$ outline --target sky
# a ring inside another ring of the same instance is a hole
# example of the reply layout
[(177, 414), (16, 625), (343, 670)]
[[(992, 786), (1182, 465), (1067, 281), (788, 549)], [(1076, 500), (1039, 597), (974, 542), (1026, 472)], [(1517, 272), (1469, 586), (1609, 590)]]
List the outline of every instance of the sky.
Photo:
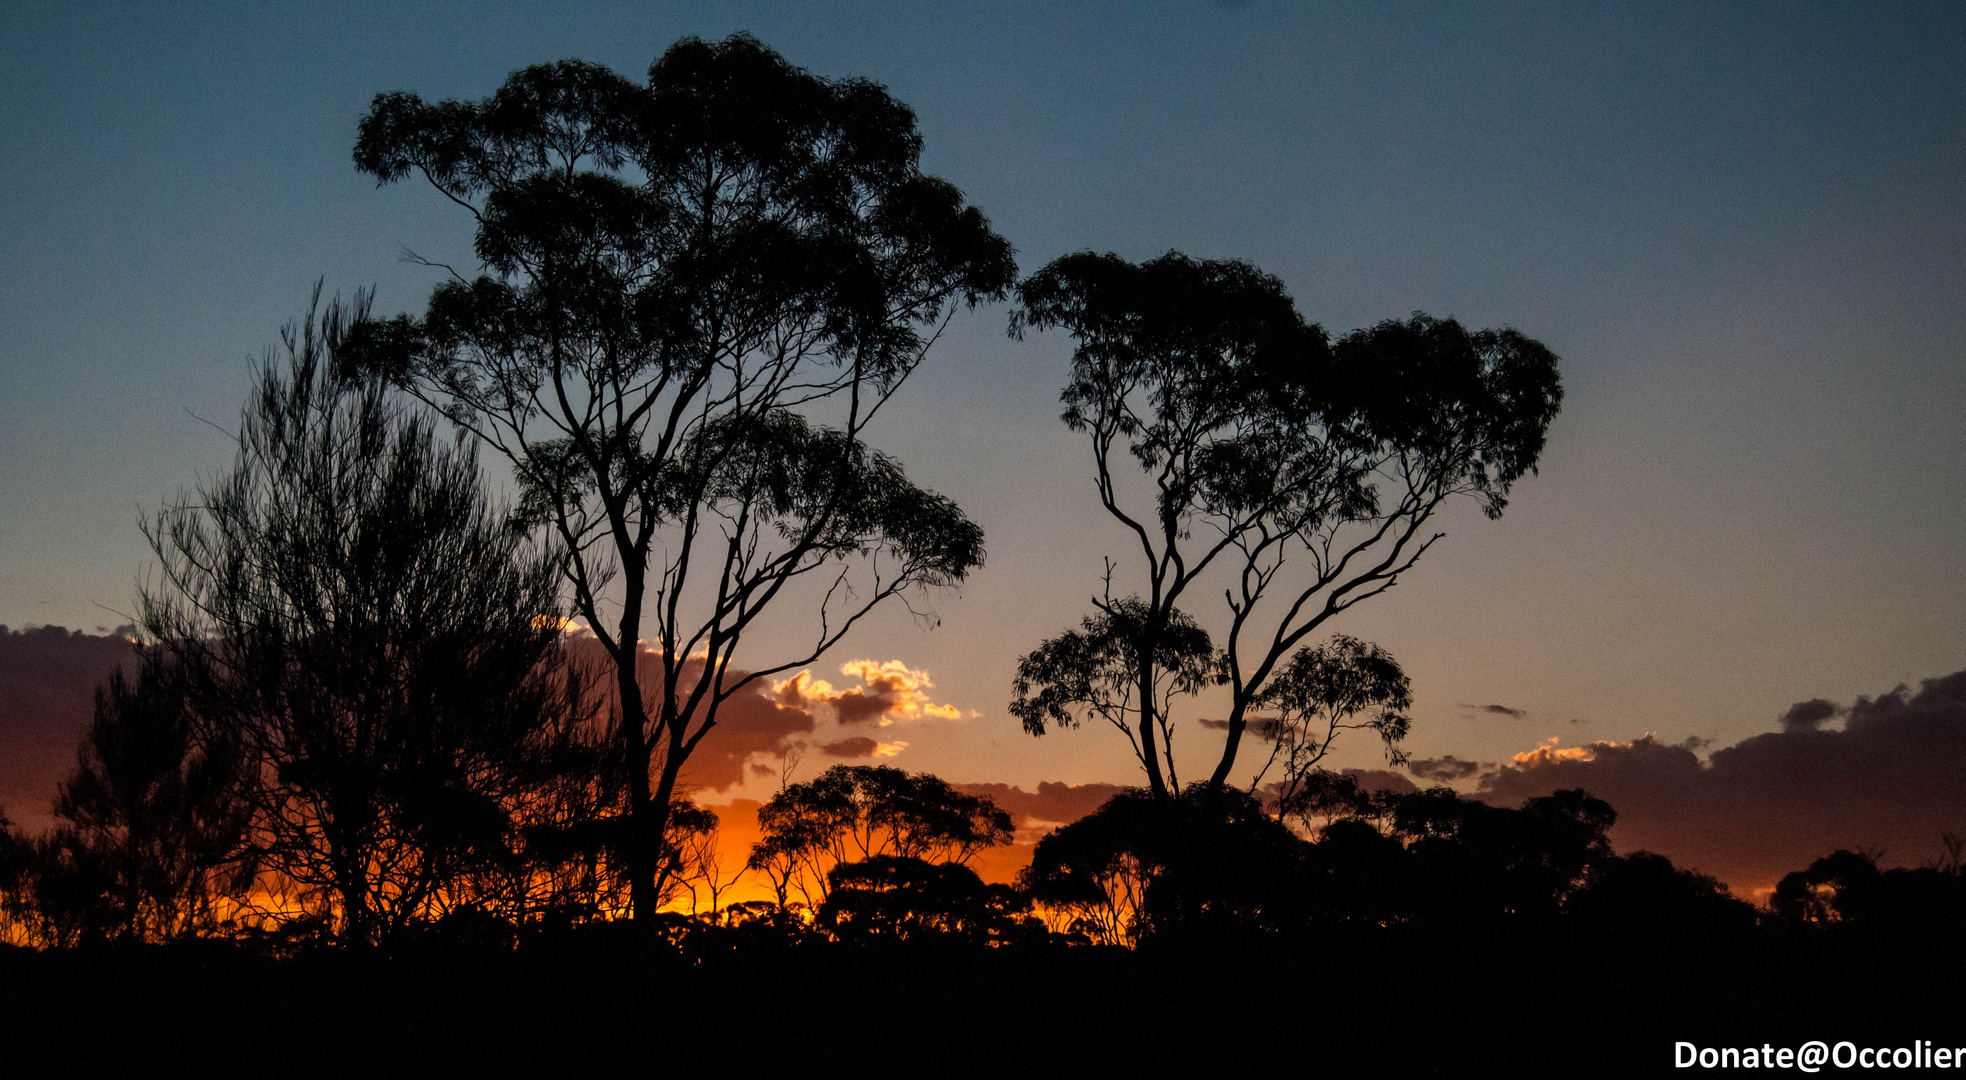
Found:
[[(330, 292), (374, 286), (381, 311), (419, 310), (438, 274), (402, 255), (469, 264), (469, 225), (437, 196), (408, 184), (378, 190), (350, 162), (356, 122), (379, 91), (477, 99), (524, 65), (579, 56), (636, 78), (677, 37), (748, 31), (815, 75), (875, 79), (918, 113), (925, 170), (957, 184), (1015, 247), (1024, 273), (1073, 250), (1245, 259), (1283, 279), (1304, 315), (1336, 333), (1417, 312), (1522, 330), (1561, 356), (1566, 399), (1540, 463), (1494, 523), (1467, 504), (1444, 515), (1446, 538), (1401, 585), (1330, 627), (1386, 646), (1414, 679), (1413, 755), (1491, 763), (1550, 748), (1653, 742), (1701, 757), (1771, 732), (1793, 703), (1820, 698), (1845, 706), (1966, 667), (1966, 113), (1966, 12), (1955, 6), (1223, 6), (365, 5), (142, 7), (5, 4), (0, 10), (0, 624), (97, 629), (125, 623), (151, 559), (138, 522), (227, 463), (250, 368), (321, 280)], [(819, 710), (836, 735), (885, 743), (892, 763), (970, 783), (1130, 783), (1138, 771), (1110, 730), (1026, 736), (1006, 710), (1017, 657), (1081, 618), (1123, 536), (1095, 505), (1088, 447), (1057, 420), (1070, 343), (1059, 334), (1010, 339), (1004, 305), (962, 316), (870, 437), (920, 483), (950, 496), (986, 530), (987, 566), (936, 603), (933, 631), (896, 609), (872, 620), (811, 669), (838, 692), (897, 662), (925, 706), (870, 733)], [(1204, 701), (1176, 737), (1205, 758)], [(1340, 765), (1383, 768), (1376, 746), (1341, 747)], [(769, 792), (748, 779), (725, 795)]]

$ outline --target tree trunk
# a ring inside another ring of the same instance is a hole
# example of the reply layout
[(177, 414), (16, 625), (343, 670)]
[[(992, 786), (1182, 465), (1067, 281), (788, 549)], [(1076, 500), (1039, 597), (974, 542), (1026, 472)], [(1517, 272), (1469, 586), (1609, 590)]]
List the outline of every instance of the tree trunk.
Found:
[(1208, 788), (1211, 793), (1219, 792), (1225, 785), (1238, 753), (1240, 742), (1246, 728), (1248, 701), (1238, 694), (1228, 719), (1228, 728), (1222, 755), (1208, 782)]

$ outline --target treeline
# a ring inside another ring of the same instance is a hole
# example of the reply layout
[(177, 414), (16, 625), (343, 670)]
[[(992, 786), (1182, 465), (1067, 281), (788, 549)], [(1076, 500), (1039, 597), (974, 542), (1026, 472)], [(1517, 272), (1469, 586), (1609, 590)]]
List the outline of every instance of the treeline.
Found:
[[(1582, 791), (1562, 791), (1510, 809), (1463, 798), (1447, 787), (1409, 793), (1364, 790), (1350, 777), (1322, 772), (1284, 801), (1198, 784), (1169, 800), (1135, 788), (1041, 839), (1016, 884), (985, 883), (969, 865), (983, 850), (1013, 842), (1012, 817), (987, 798), (963, 793), (937, 777), (885, 766), (837, 766), (812, 781), (786, 785), (758, 812), (762, 835), (742, 867), (719, 863), (715, 814), (685, 802), (673, 809), (676, 832), (664, 849), (664, 896), (673, 903), (638, 940), (694, 957), (802, 945), (1036, 948), (1369, 941), (1382, 936), (1504, 941), (1526, 932), (1721, 944), (1767, 933), (1907, 933), (1954, 938), (1966, 925), (1966, 874), (1959, 840), (1946, 837), (1946, 856), (1923, 868), (1881, 870), (1871, 855), (1840, 850), (1786, 876), (1765, 909), (1731, 896), (1723, 884), (1650, 853), (1616, 854), (1607, 838), (1616, 811)], [(0, 837), (0, 899), (11, 943), (46, 947), (219, 938), (271, 956), (376, 946), (385, 954), (440, 945), (497, 953), (619, 938), (632, 926), (608, 872), (611, 820), (599, 813), (571, 817), (573, 800), (550, 797), (553, 785), (582, 787), (565, 772), (480, 807), (477, 825), (379, 808), (402, 832), (360, 887), (367, 912), (351, 915), (340, 890), (307, 891), (306, 862), (289, 864), (226, 768), (185, 735), (183, 699), (168, 696), (147, 656), (137, 679), (106, 685), (78, 769), (56, 800), (57, 829), (31, 839), (9, 825)], [(775, 899), (719, 902), (745, 873), (767, 882)]]

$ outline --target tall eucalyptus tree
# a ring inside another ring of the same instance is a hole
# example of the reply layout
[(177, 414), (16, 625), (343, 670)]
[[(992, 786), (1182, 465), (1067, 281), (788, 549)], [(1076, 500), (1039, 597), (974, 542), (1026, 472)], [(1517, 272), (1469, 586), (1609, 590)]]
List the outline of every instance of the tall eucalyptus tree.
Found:
[[(958, 308), (1005, 297), (1016, 275), (1010, 247), (953, 185), (921, 171), (914, 113), (872, 81), (815, 78), (742, 33), (717, 43), (684, 38), (652, 64), (645, 85), (579, 60), (527, 67), (486, 100), (427, 103), (410, 93), (380, 94), (362, 123), (354, 161), (382, 185), (418, 175), (471, 216), (484, 273), (438, 285), (423, 316), (373, 326), (363, 363), (436, 407), (513, 462), (530, 522), (557, 537), (575, 606), (612, 659), (630, 787), (632, 909), (652, 912), (665, 827), (682, 769), (729, 699), (753, 680), (810, 663), (880, 603), (959, 582), (983, 560), (981, 532), (950, 500), (911, 484), (897, 463), (863, 444), (863, 432), (915, 369)], [(809, 577), (817, 581), (810, 643), (761, 659), (738, 655), (739, 643)], [(654, 672), (640, 672), (646, 639)]]
[[(1392, 587), (1442, 536), (1428, 527), (1449, 499), (1471, 495), (1491, 519), (1502, 513), (1511, 484), (1533, 469), (1562, 398), (1555, 355), (1514, 329), (1474, 331), (1421, 314), (1350, 333), (1333, 343), (1322, 328), (1303, 319), (1278, 279), (1240, 261), (1197, 261), (1175, 252), (1137, 265), (1115, 255), (1086, 252), (1060, 257), (1023, 282), (1011, 330), (1064, 328), (1076, 340), (1063, 420), (1090, 437), (1098, 498), (1129, 537), (1130, 555), (1109, 563), (1103, 593), (1093, 599), (1104, 625), (1126, 625), (1130, 657), (1116, 669), (1137, 682), (1132, 705), (1139, 756), (1154, 796), (1172, 795), (1164, 698), (1169, 655), (1192, 667), (1198, 623), (1179, 606), (1211, 569), (1224, 573), (1227, 622), (1214, 676), (1232, 692), (1226, 740), (1208, 783), (1217, 789), (1228, 780), (1253, 711), (1273, 700), (1270, 683), (1296, 647), (1336, 615)], [(1033, 734), (1103, 712), (1113, 682), (1087, 667), (1106, 654), (1066, 648), (1070, 634), (1040, 646), (1021, 665), (1013, 710)], [(1177, 688), (1194, 691), (1210, 681), (1184, 675)], [(1060, 660), (1081, 655), (1081, 671)]]

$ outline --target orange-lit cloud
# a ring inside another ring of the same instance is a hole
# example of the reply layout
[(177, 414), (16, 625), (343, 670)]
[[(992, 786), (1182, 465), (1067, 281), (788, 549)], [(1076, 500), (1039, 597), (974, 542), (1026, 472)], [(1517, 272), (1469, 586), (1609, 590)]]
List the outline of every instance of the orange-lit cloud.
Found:
[[(1599, 741), (1591, 746), (1559, 748), (1559, 737), (1550, 737), (1545, 743), (1530, 750), (1512, 755), (1516, 767), (1530, 769), (1562, 762), (1595, 760), (1600, 753), (1613, 753), (1631, 748), (1635, 743), (1620, 743), (1609, 741)], [(1654, 736), (1648, 732), (1643, 736), (1641, 741), (1654, 741)]]
[(787, 706), (809, 707), (818, 703), (831, 706), (840, 724), (849, 725), (873, 721), (881, 726), (928, 717), (953, 720), (962, 717), (962, 710), (951, 704), (934, 704), (927, 691), (934, 685), (926, 671), (910, 667), (901, 660), (878, 661), (863, 658), (841, 664), (840, 673), (859, 680), (862, 685), (840, 689), (803, 671), (771, 686), (771, 693)]

